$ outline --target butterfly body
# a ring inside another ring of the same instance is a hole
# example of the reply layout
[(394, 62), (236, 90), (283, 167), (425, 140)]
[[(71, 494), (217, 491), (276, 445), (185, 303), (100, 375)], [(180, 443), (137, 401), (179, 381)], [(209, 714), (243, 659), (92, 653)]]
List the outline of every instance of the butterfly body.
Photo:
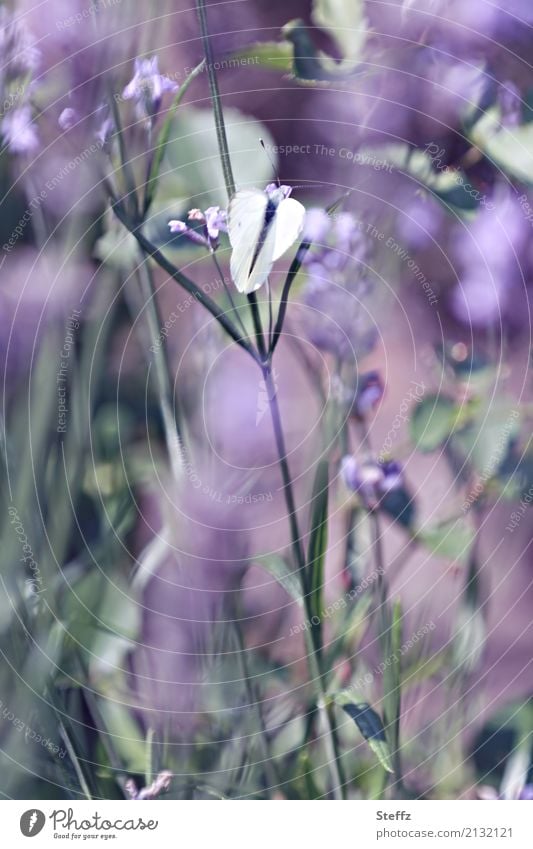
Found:
[(290, 188), (283, 186), (275, 187), (269, 186), (266, 191), (255, 189), (239, 190), (230, 203), (228, 219), (228, 232), (232, 250), (230, 267), (232, 278), (239, 292), (249, 294), (257, 290), (266, 280), (275, 261), (285, 253), (302, 232), (305, 210), (299, 202), (289, 197)]

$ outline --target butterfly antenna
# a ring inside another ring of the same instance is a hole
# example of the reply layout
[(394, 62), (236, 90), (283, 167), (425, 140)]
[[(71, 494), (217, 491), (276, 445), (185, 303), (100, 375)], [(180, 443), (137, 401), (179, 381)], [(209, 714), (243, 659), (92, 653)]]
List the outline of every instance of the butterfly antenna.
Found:
[(277, 167), (268, 150), (263, 139), (261, 137), (259, 140), (262, 147), (273, 169), (278, 187), (281, 185), (277, 169)]

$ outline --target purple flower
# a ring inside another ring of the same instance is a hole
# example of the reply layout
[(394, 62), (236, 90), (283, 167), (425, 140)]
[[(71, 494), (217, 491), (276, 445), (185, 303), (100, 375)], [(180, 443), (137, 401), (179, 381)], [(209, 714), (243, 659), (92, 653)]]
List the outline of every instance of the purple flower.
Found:
[(359, 495), (364, 506), (368, 509), (374, 509), (377, 505), (379, 498), (379, 487), (383, 477), (383, 472), (381, 466), (377, 463), (373, 461), (367, 461), (361, 464), (358, 463), (354, 456), (348, 455), (341, 460), (341, 476), (348, 489)]
[(523, 800), (533, 800), (533, 784), (526, 784), (523, 788), (518, 799)]
[(314, 207), (307, 210), (305, 220), (303, 234), (304, 239), (315, 244), (321, 244), (326, 237), (330, 226), (330, 219), (325, 209)]
[(370, 510), (375, 508), (384, 500), (383, 506), (387, 512), (396, 513), (388, 509), (384, 499), (392, 493), (401, 493), (405, 491), (405, 482), (402, 467), (396, 461), (388, 460), (380, 462), (369, 460), (359, 464), (353, 455), (346, 455), (341, 461), (340, 474), (347, 488), (353, 492), (358, 494), (365, 508)]
[(359, 469), (359, 465), (356, 460), (352, 455), (347, 455), (342, 458), (340, 469), (341, 476), (347, 488), (355, 493), (359, 489), (360, 485)]
[(2, 58), (2, 75), (3, 81), (8, 83), (20, 77), (25, 77), (35, 71), (40, 63), (41, 53), (35, 46), (34, 40), (22, 21), (20, 15), (17, 19), (3, 6), (0, 10), (0, 54)]
[(375, 343), (375, 330), (370, 316), (362, 303), (371, 290), (366, 268), (367, 243), (358, 223), (349, 212), (330, 217), (327, 223), (319, 213), (313, 211), (310, 221), (315, 230), (320, 229), (321, 239), (320, 244), (313, 244), (302, 261), (308, 278), (302, 292), (302, 299), (306, 308), (304, 316), (304, 332), (312, 343), (321, 350), (329, 352), (344, 361), (352, 361), (368, 353)]
[(206, 247), (212, 251), (217, 249), (219, 242), (219, 236), (220, 232), (227, 232), (227, 212), (218, 206), (213, 206), (202, 212), (200, 209), (193, 209), (188, 212), (188, 221), (193, 222), (198, 222), (200, 226), (198, 230), (182, 220), (171, 220), (168, 224), (171, 233), (185, 235), (193, 241)]
[(79, 121), (79, 116), (75, 109), (68, 107), (61, 112), (58, 121), (58, 123), (61, 129), (66, 130), (70, 130)]
[(31, 153), (37, 149), (39, 145), (39, 141), (36, 128), (32, 120), (31, 109), (27, 104), (18, 108), (10, 110), (2, 121), (1, 129), (4, 141), (10, 152), (16, 154)]
[(522, 283), (522, 274), (520, 254), (526, 242), (527, 223), (517, 200), (507, 193), (496, 192), (491, 203), (487, 204), (468, 227), (461, 226), (455, 241), (457, 258), (461, 267), (460, 282), (452, 294), (452, 309), (460, 320), (473, 326), (484, 327), (496, 322), (512, 306), (513, 294), (519, 293)]
[(109, 151), (112, 137), (115, 131), (115, 124), (111, 118), (107, 117), (103, 121), (95, 133), (95, 137), (100, 143), (105, 151)]
[(382, 476), (378, 484), (378, 488), (381, 494), (385, 494), (392, 491), (402, 489), (404, 485), (403, 469), (398, 462), (392, 460), (382, 461), (380, 465), (382, 473)]
[(353, 402), (351, 408), (351, 415), (360, 420), (364, 420), (376, 407), (382, 399), (384, 391), (383, 383), (379, 372), (372, 371), (367, 373), (360, 375)]
[(292, 187), (287, 185), (279, 185), (276, 183), (269, 183), (265, 188), (265, 192), (269, 197), (273, 197), (278, 199), (278, 201), (287, 198), (291, 195), (292, 191)]
[(148, 118), (150, 125), (159, 111), (164, 92), (175, 92), (180, 87), (167, 77), (159, 73), (157, 55), (147, 59), (139, 58), (135, 59), (134, 76), (123, 91), (123, 99), (128, 100), (135, 100), (137, 113), (140, 118)]

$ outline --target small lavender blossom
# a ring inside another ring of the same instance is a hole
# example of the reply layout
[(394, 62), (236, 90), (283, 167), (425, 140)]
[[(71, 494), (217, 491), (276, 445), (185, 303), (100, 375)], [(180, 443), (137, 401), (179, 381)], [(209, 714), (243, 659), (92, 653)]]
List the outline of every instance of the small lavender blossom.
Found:
[(351, 408), (351, 414), (355, 419), (363, 420), (375, 409), (383, 397), (384, 389), (383, 383), (379, 372), (374, 371), (360, 375), (354, 399)]
[(100, 143), (103, 149), (107, 152), (109, 152), (111, 141), (115, 131), (115, 124), (111, 118), (106, 117), (96, 131), (95, 136)]
[(523, 275), (521, 257), (527, 246), (528, 225), (519, 202), (514, 196), (499, 185), (490, 198), (490, 207), (486, 204), (473, 221), (456, 229), (457, 237), (453, 243), (458, 264), (461, 268), (460, 281), (452, 292), (451, 305), (456, 317), (466, 324), (477, 327), (486, 327), (500, 321), (502, 315), (512, 308), (513, 302), (520, 294)]
[(393, 491), (402, 489), (404, 486), (404, 481), (403, 470), (398, 462), (391, 460), (386, 460), (380, 464), (382, 476), (377, 487), (382, 495)]
[(179, 86), (167, 77), (159, 73), (158, 60), (157, 55), (147, 59), (139, 58), (135, 59), (134, 76), (124, 89), (122, 97), (126, 100), (135, 100), (138, 117), (142, 119), (148, 119), (150, 126), (159, 111), (164, 93), (177, 91)]
[(341, 460), (340, 473), (345, 484), (348, 489), (359, 496), (362, 504), (367, 510), (374, 510), (378, 507), (393, 518), (398, 520), (406, 526), (410, 526), (414, 515), (414, 505), (406, 489), (403, 470), (399, 463), (390, 459), (379, 462), (370, 459), (360, 464), (353, 455), (347, 455)]
[(321, 245), (325, 239), (329, 230), (331, 221), (327, 212), (323, 208), (314, 207), (307, 210), (304, 224), (303, 235), (304, 240), (308, 241), (316, 245)]
[(79, 120), (79, 116), (75, 109), (68, 107), (61, 112), (58, 121), (60, 128), (66, 131), (72, 129)]
[(9, 111), (2, 121), (1, 130), (4, 141), (11, 153), (17, 154), (32, 153), (39, 147), (39, 141), (36, 128), (32, 121), (31, 108), (27, 105)]
[(275, 183), (269, 183), (265, 188), (265, 192), (270, 198), (275, 199), (279, 202), (284, 199), (289, 198), (292, 192), (292, 187), (287, 185), (279, 185)]
[(217, 250), (219, 243), (219, 236), (220, 232), (227, 232), (227, 212), (218, 206), (213, 206), (203, 211), (196, 209), (190, 210), (188, 214), (188, 222), (197, 222), (201, 225), (199, 229), (190, 226), (190, 224), (180, 220), (171, 220), (168, 224), (171, 233), (186, 235), (190, 240), (207, 248), (211, 251)]
[(359, 495), (364, 506), (368, 509), (374, 509), (377, 505), (379, 497), (379, 486), (383, 477), (382, 467), (377, 463), (373, 461), (369, 461), (359, 464), (353, 456), (348, 455), (343, 458), (341, 462), (341, 475), (348, 489)]

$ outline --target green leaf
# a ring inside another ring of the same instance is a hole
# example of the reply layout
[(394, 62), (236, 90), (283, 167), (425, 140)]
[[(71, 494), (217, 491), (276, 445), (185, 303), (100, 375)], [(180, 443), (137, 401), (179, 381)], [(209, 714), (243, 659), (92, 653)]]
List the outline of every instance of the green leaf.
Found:
[(533, 123), (529, 121), (517, 127), (503, 127), (500, 122), (501, 118), (499, 109), (495, 107), (484, 114), (482, 118), (473, 125), (470, 132), (470, 137), (472, 141), (493, 163), (507, 174), (527, 184), (533, 184)]
[(424, 151), (410, 148), (406, 143), (398, 143), (376, 147), (365, 147), (358, 151), (362, 162), (366, 156), (369, 161), (383, 161), (411, 178), (445, 206), (448, 211), (452, 211), (463, 217), (471, 217), (480, 204), (483, 195), (470, 182), (468, 177), (463, 170), (456, 168), (436, 168), (430, 155)]
[(287, 592), (292, 599), (297, 602), (300, 607), (304, 608), (304, 601), (301, 584), (297, 571), (292, 570), (287, 562), (281, 557), (277, 555), (267, 555), (256, 560), (257, 564), (266, 570)]
[(355, 703), (346, 693), (339, 693), (332, 697), (334, 702), (346, 712), (354, 721), (360, 732), (378, 759), (383, 768), (390, 773), (394, 772), (391, 760), (390, 748), (387, 742), (383, 723), (378, 713), (366, 702)]
[(321, 83), (345, 81), (362, 73), (363, 66), (357, 62), (338, 62), (315, 46), (310, 30), (300, 18), (287, 23), (282, 30), (282, 35), (292, 46), (292, 71), (295, 78), (303, 83)]
[(276, 42), (272, 41), (270, 42), (259, 42), (251, 45), (243, 50), (233, 53), (231, 58), (244, 64), (253, 59), (253, 65), (283, 73), (290, 73), (293, 66), (293, 50), (287, 41)]
[(109, 740), (118, 754), (126, 772), (144, 775), (146, 763), (146, 744), (143, 734), (135, 717), (131, 711), (116, 699), (108, 698), (98, 698), (97, 701)]
[(483, 477), (487, 480), (497, 475), (499, 470), (504, 464), (513, 441), (519, 435), (519, 414), (509, 407), (509, 402), (502, 400), (496, 402), (492, 401), (489, 406), (483, 404), (479, 411), (475, 422), (454, 435), (453, 440), (454, 447), (459, 447), (465, 457)]
[(312, 499), (311, 527), (306, 564), (307, 587), (309, 592), (309, 609), (312, 617), (316, 616), (319, 620), (318, 624), (314, 626), (319, 646), (321, 646), (321, 622), (323, 605), (324, 563), (327, 546), (328, 498), (329, 476), (328, 462), (322, 459), (318, 465), (315, 477)]
[[(224, 178), (219, 155), (215, 123), (211, 110), (188, 107), (180, 112), (179, 117), (172, 123), (171, 136), (166, 147), (165, 170), (169, 169), (175, 182), (175, 192), (180, 191), (182, 197), (190, 200), (190, 205), (205, 208), (210, 205), (223, 204), (225, 197)], [(239, 176), (239, 188), (250, 186), (262, 187), (272, 179), (272, 167), (258, 140), (263, 139), (267, 149), (274, 147), (274, 141), (266, 126), (231, 107), (224, 110), (229, 149), (234, 170)]]
[(425, 398), (422, 402), (417, 404), (412, 416), (410, 426), (411, 438), (421, 452), (432, 452), (442, 445), (448, 438), (452, 432), (457, 420), (457, 408), (452, 400), (442, 395), (432, 395)]
[(401, 603), (398, 599), (393, 605), (389, 630), (388, 650), (390, 658), (395, 658), (395, 662), (386, 665), (383, 674), (383, 713), (392, 750), (397, 753), (399, 746), (401, 699), (401, 657), (402, 635), (402, 610)]
[(364, 14), (365, 10), (365, 3), (361, 0), (318, 0), (313, 0), (312, 19), (315, 24), (329, 34), (335, 42), (343, 58), (343, 62), (336, 69), (343, 71), (354, 68), (359, 62), (368, 36), (368, 24)]
[(473, 529), (463, 518), (459, 518), (446, 521), (429, 528), (425, 527), (418, 531), (415, 539), (430, 550), (434, 555), (446, 558), (452, 561), (466, 561), (475, 536)]

